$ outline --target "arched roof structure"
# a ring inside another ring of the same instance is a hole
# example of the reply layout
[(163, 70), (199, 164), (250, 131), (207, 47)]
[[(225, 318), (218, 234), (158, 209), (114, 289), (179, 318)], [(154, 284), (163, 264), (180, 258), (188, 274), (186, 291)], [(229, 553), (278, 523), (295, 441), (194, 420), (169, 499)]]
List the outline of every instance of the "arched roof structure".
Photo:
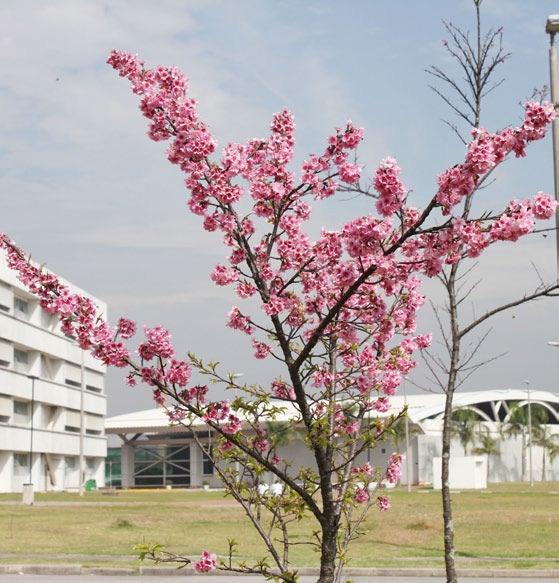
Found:
[[(527, 389), (506, 389), (502, 390), (487, 390), (456, 393), (453, 400), (454, 409), (465, 408), (475, 411), (479, 416), (481, 422), (500, 423), (507, 421), (511, 406), (514, 402), (522, 407), (528, 405), (528, 396), (533, 405), (538, 404), (549, 410), (549, 424), (559, 424), (559, 393), (540, 390), (531, 390), (529, 395)], [(445, 395), (441, 393), (420, 393), (406, 396), (398, 395), (391, 398), (391, 407), (386, 415), (398, 413), (407, 403), (409, 419), (425, 432), (440, 429), (445, 406)], [(106, 432), (110, 434), (141, 433), (163, 433), (184, 431), (184, 427), (170, 424), (164, 409), (157, 408), (115, 416), (106, 419)], [(285, 412), (282, 416), (285, 421), (292, 420), (296, 413), (288, 403)], [(194, 425), (204, 426), (202, 421)]]

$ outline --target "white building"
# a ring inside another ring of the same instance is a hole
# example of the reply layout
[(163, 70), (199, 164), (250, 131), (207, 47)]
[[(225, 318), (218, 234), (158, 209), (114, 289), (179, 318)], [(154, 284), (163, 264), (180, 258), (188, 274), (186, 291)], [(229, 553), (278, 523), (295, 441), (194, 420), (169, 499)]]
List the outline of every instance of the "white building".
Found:
[[(121, 440), (121, 487), (199, 487), (205, 484), (216, 487), (220, 483), (207, 457), (196, 447), (193, 431), (205, 446), (211, 445), (212, 433), (201, 421), (189, 429), (177, 424), (170, 424), (163, 408), (157, 408), (117, 416), (107, 419), (106, 430), (108, 434), (118, 435)], [(489, 482), (528, 480), (528, 434), (511, 436), (506, 430), (512, 406), (528, 407), (528, 395), (526, 390), (507, 389), (457, 393), (454, 400), (455, 409), (469, 409), (477, 415), (477, 433), (488, 432), (496, 440), (499, 453), (486, 456)], [(410, 436), (408, 449), (402, 439), (397, 445), (391, 441), (381, 442), (374, 448), (361, 454), (360, 462), (368, 461), (380, 468), (385, 467), (390, 454), (397, 450), (405, 454), (408, 461), (402, 465), (402, 482), (407, 483), (407, 468), (409, 463), (412, 484), (434, 484), (433, 459), (441, 456), (442, 419), (444, 410), (444, 394), (423, 394), (407, 396)], [(548, 413), (546, 429), (559, 446), (559, 394), (534, 389), (530, 395), (532, 405), (545, 408)], [(552, 461), (548, 451), (533, 443), (532, 454), (532, 471), (534, 480), (559, 480), (559, 455)], [(295, 474), (302, 464), (313, 466), (312, 456), (301, 441), (297, 439), (278, 451), (284, 459), (293, 460), (292, 469)], [(403, 396), (391, 397), (392, 408), (387, 414), (395, 414), (402, 410), (407, 401)], [(456, 458), (464, 456), (463, 446), (457, 438), (452, 439), (452, 456)], [(479, 444), (475, 440), (466, 447), (470, 456)], [(289, 422), (292, 417), (286, 410), (283, 421)]]
[[(0, 258), (0, 492), (19, 492), (24, 483), (33, 483), (35, 491), (78, 489), (80, 477), (80, 442), (82, 442), (84, 480), (95, 479), (99, 487), (104, 481), (104, 459), (106, 455), (106, 438), (104, 432), (106, 401), (104, 386), (104, 366), (62, 334), (57, 317), (42, 310), (37, 299), (28, 293), (7, 265), (3, 254)], [(106, 315), (106, 305), (93, 297), (96, 303)], [(74, 291), (84, 292), (65, 282)]]

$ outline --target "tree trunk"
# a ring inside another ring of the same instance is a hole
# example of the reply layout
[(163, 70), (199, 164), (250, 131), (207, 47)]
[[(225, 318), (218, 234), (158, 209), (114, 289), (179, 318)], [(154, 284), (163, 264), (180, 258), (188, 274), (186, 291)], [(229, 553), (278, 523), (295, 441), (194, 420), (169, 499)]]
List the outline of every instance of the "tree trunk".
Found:
[[(449, 387), (447, 387), (444, 419), (443, 424), (442, 449), (442, 470), (441, 474), (442, 490), (441, 488), (442, 497), (444, 532), (444, 547), (445, 563), (447, 583), (456, 583), (457, 579), (455, 563), (454, 534), (454, 529), (452, 515), (452, 507), (449, 484), (450, 449), (451, 441), (451, 429), (452, 401), (454, 389), (455, 379), (451, 372), (449, 376)], [(449, 389), (452, 384), (452, 390)]]
[(455, 562), (454, 529), (452, 514), (452, 504), (450, 495), (449, 480), (451, 440), (452, 430), (452, 413), (453, 397), (456, 387), (456, 383), (460, 362), (460, 334), (458, 320), (458, 307), (456, 300), (455, 280), (457, 267), (453, 264), (447, 287), (449, 298), (449, 309), (452, 341), (450, 355), (450, 363), (445, 398), (445, 409), (443, 421), (441, 477), (441, 488), (443, 512), (444, 536), (444, 554), (447, 583), (457, 583), (457, 578)]
[(316, 583), (336, 583), (336, 566), (337, 544), (338, 525), (332, 523), (323, 525), (320, 563), (320, 576)]

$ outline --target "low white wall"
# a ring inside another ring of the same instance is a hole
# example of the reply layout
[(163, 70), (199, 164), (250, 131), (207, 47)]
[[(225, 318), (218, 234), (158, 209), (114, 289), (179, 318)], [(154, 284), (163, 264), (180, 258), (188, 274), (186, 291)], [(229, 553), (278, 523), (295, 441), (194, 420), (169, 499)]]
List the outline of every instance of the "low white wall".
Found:
[[(449, 476), (449, 485), (451, 489), (485, 489), (487, 486), (487, 461), (485, 456), (468, 456), (464, 457), (451, 457), (450, 461)], [(442, 486), (441, 476), (442, 460), (440, 456), (433, 458), (433, 488), (436, 490), (441, 490)]]

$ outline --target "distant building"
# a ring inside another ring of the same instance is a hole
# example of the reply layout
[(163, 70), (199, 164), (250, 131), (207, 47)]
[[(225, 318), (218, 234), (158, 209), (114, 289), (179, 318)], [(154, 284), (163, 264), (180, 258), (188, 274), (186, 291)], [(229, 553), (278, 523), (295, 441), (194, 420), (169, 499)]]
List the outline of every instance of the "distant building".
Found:
[[(24, 483), (33, 483), (35, 491), (74, 490), (79, 487), (80, 430), (83, 422), (83, 447), (84, 465), (83, 480), (95, 479), (98, 485), (103, 485), (106, 448), (104, 425), (106, 410), (106, 397), (104, 389), (104, 366), (79, 348), (76, 343), (62, 334), (57, 317), (42, 310), (37, 299), (28, 293), (8, 267), (2, 254), (0, 258), (0, 492), (19, 492)], [(96, 303), (106, 315), (106, 305), (93, 297)], [(79, 291), (73, 285), (67, 284), (72, 289)]]
[[(196, 447), (194, 432), (205, 447), (210, 447), (215, 436), (201, 421), (189, 429), (177, 424), (170, 424), (162, 407), (118, 416), (107, 419), (106, 430), (108, 434), (120, 436), (122, 444), (118, 478), (123, 487), (199, 487), (203, 485), (218, 486), (219, 481), (207, 456)], [(506, 430), (513, 407), (528, 407), (527, 390), (508, 389), (457, 393), (454, 400), (455, 409), (469, 409), (477, 416), (476, 433), (487, 432), (496, 440), (499, 453), (489, 456), (489, 481), (498, 482), (528, 480), (527, 434), (512, 436)], [(391, 453), (397, 450), (408, 456), (412, 484), (433, 484), (433, 458), (441, 456), (442, 417), (444, 410), (444, 395), (425, 393), (407, 397), (410, 434), (408, 450), (402, 436), (397, 444), (392, 441), (380, 442), (377, 447), (361, 454), (361, 461), (368, 461), (379, 467), (384, 467)], [(541, 407), (547, 412), (546, 429), (559, 446), (559, 394), (534, 389), (530, 394), (533, 407)], [(535, 480), (548, 479), (559, 479), (559, 454), (552, 461), (548, 451), (537, 445), (533, 445), (533, 475)], [(293, 461), (292, 469), (295, 474), (299, 463), (312, 464), (311, 456), (299, 438), (279, 450), (282, 457)], [(392, 408), (387, 414), (397, 413), (405, 406), (404, 396), (391, 397)], [(452, 439), (452, 456), (464, 456), (463, 447), (457, 438)], [(407, 464), (403, 463), (402, 483), (407, 483)], [(467, 446), (469, 455), (479, 444), (475, 440)], [(288, 423), (293, 418), (293, 414), (286, 410), (283, 420)], [(113, 456), (118, 460), (118, 450), (114, 449)]]

